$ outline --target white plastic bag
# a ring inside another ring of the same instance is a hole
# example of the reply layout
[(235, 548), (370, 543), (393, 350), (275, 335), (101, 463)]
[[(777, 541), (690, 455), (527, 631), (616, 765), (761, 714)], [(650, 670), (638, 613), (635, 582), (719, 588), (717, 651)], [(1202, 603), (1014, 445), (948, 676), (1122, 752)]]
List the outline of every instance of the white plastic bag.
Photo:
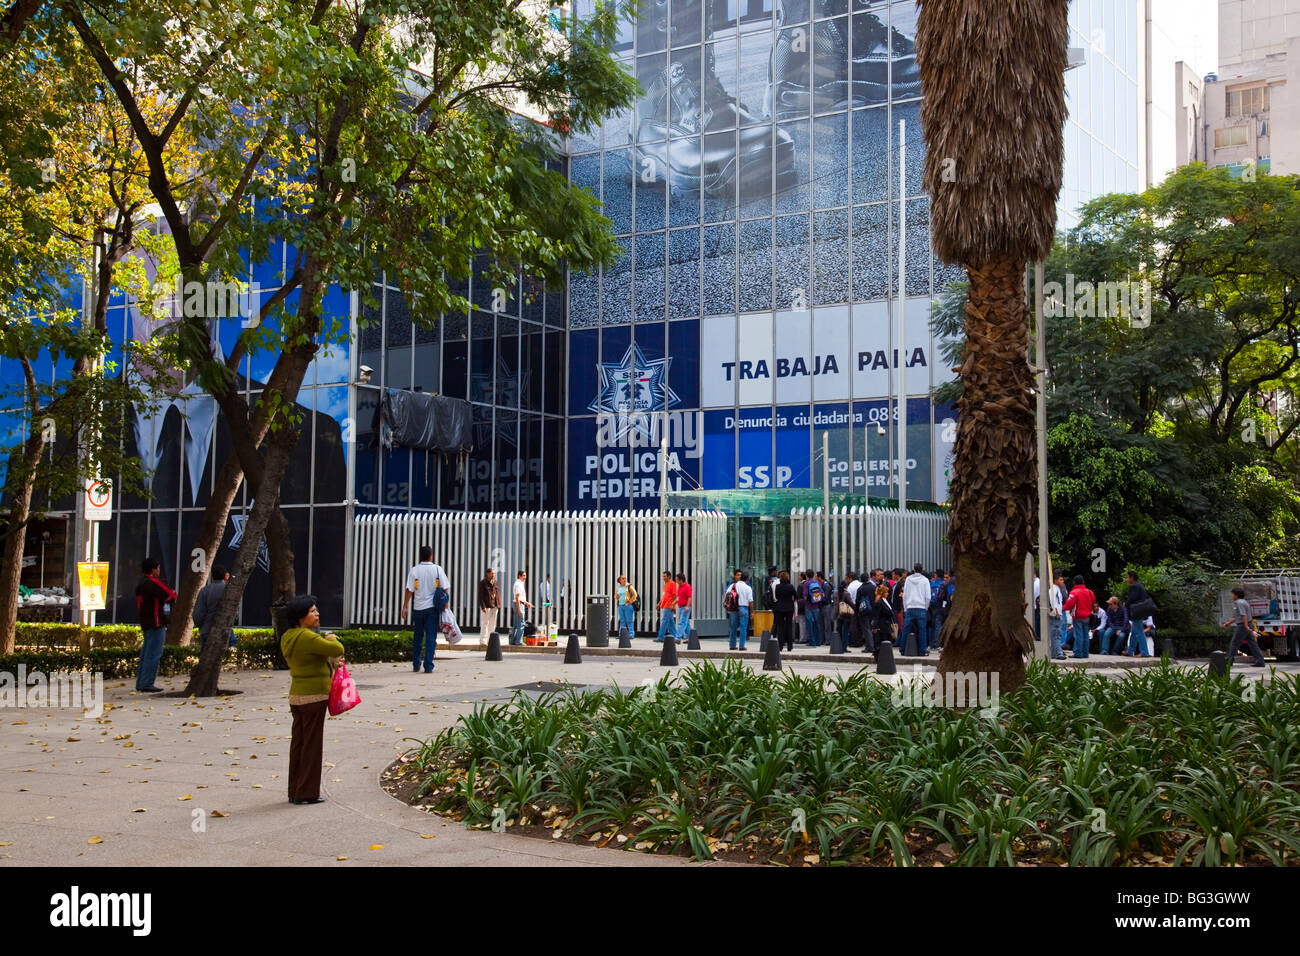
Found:
[(446, 608), (442, 613), (440, 621), (440, 630), (445, 637), (449, 645), (453, 645), (457, 644), (461, 641), (463, 636), (455, 617), (450, 608)]

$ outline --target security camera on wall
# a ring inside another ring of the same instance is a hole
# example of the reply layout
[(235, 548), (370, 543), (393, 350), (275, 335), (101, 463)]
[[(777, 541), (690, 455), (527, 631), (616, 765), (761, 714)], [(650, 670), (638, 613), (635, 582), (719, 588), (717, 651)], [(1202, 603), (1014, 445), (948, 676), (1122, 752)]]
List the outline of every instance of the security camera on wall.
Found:
[(359, 368), (359, 374), (357, 384), (364, 385), (369, 383), (374, 370), (370, 367), (366, 365), (361, 365)]

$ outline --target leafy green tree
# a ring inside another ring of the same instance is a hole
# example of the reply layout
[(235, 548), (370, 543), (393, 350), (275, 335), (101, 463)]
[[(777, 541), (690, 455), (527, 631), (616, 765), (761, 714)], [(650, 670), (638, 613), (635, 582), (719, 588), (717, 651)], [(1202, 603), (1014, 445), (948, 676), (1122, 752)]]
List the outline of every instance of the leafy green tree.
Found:
[[(1253, 566), (1299, 562), (1297, 492), (1298, 428), (1300, 264), (1300, 179), (1262, 175), (1253, 182), (1234, 180), (1223, 171), (1191, 165), (1144, 194), (1104, 196), (1084, 206), (1078, 226), (1060, 238), (1046, 264), (1050, 515), (1052, 548), (1059, 564), (1101, 586), (1105, 575), (1093, 571), (1092, 549), (1105, 547), (1110, 568), (1132, 561), (1152, 564), (1181, 555), (1201, 554), (1221, 566)], [(960, 320), (966, 288), (958, 284), (933, 309), (933, 326), (953, 364), (963, 361), (965, 346)], [(953, 402), (963, 391), (961, 380), (937, 389), (935, 398)]]
[[(613, 258), (618, 249), (594, 201), (547, 162), (555, 156), (541, 128), (508, 112), (521, 107), (559, 128), (590, 131), (605, 114), (630, 104), (636, 84), (609, 56), (620, 13), (608, 2), (583, 22), (564, 19), (561, 4), (372, 0), (356, 5), (247, 2), (216, 6), (122, 0), (109, 10), (71, 1), (59, 7), (127, 115), (149, 166), (149, 183), (175, 247), (174, 270), (186, 282), (224, 281), (241, 273), (244, 253), (259, 262), (274, 241), (290, 241), (295, 252), (279, 292), (262, 305), (257, 325), (243, 333), (227, 355), (212, 352), (209, 315), (174, 315), (177, 361), (213, 396), (230, 427), (235, 453), (219, 475), (197, 542), (211, 562), (241, 477), (256, 500), (214, 628), (231, 625), (263, 531), (268, 528), (275, 596), (287, 599), (295, 581), (286, 525), (278, 510), (279, 486), (297, 433), (291, 410), (305, 371), (321, 347), (344, 332), (321, 314), (323, 293), (334, 283), (368, 293), (380, 268), (412, 295), (416, 320), (426, 324), (468, 304), (453, 291), (481, 249), (493, 251), (487, 275), (508, 290), (519, 268), (558, 282), (567, 266), (586, 270)], [(263, 349), (277, 356), (268, 382), (251, 404), (238, 390), (235, 371), (245, 356)], [(182, 176), (168, 173), (169, 154), (183, 130), (205, 144), (196, 167)], [(186, 691), (214, 694), (223, 648), (210, 641)], [(172, 621), (182, 631), (204, 571), (186, 574)], [(153, 122), (140, 106), (145, 96), (158, 98), (171, 109)]]
[[(0, 210), (0, 355), (23, 369), (23, 383), (0, 391), (0, 407), (23, 421), (13, 441), (4, 444), (5, 533), (0, 549), (0, 654), (12, 651), (23, 550), (29, 521), (51, 506), (81, 493), (85, 479), (118, 476), (127, 488), (139, 490), (144, 477), (137, 461), (121, 454), (120, 432), (127, 403), (147, 404), (150, 398), (102, 359), (110, 348), (105, 315), (114, 285), (131, 285), (129, 253), (143, 242), (135, 227), (149, 198), (139, 152), (124, 118), (96, 85), (98, 70), (70, 50), (65, 37), (33, 30), (25, 44), (26, 64), (0, 72), (0, 190), (7, 198)], [(15, 66), (11, 41), (0, 37), (0, 58)], [(86, 288), (90, 293), (86, 313), (68, 301)], [(37, 375), (36, 367), (45, 361), (56, 370), (54, 380)], [(61, 70), (33, 67), (60, 58)], [(151, 360), (143, 351), (132, 357), (147, 366)]]
[(1125, 440), (1111, 425), (1085, 415), (1074, 414), (1048, 432), (1050, 535), (1055, 568), (1068, 576), (1083, 574), (1099, 585), (1116, 563), (1150, 560), (1155, 541), (1177, 539), (1185, 523), (1176, 516), (1179, 495), (1161, 475), (1161, 457), (1149, 442)]

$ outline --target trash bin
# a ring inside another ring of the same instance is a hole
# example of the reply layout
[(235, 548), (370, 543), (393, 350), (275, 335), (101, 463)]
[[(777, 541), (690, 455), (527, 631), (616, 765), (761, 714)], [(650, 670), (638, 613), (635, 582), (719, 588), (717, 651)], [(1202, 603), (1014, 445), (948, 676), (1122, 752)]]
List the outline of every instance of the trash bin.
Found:
[(595, 595), (587, 597), (586, 608), (586, 646), (590, 648), (605, 648), (609, 646), (609, 629), (610, 625), (609, 600), (606, 595)]

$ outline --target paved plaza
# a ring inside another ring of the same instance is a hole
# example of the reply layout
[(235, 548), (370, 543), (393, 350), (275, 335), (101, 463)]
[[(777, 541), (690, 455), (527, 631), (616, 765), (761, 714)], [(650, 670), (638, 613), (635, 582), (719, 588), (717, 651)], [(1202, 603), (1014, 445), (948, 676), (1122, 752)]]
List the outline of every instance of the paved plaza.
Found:
[[(94, 720), (73, 709), (10, 708), (0, 714), (0, 866), (65, 865), (155, 866), (366, 865), (719, 865), (479, 831), (399, 803), (380, 788), (378, 776), (399, 754), (470, 712), (476, 703), (507, 701), (516, 687), (558, 682), (628, 688), (663, 677), (656, 644), (642, 637), (632, 650), (606, 656), (585, 648), (583, 664), (564, 665), (563, 648), (507, 649), (504, 662), (486, 662), (476, 644), (452, 653), (440, 648), (434, 674), (413, 674), (408, 663), (351, 665), (363, 704), (325, 725), (323, 805), (291, 806), (286, 798), (290, 719), (286, 672), (248, 671), (225, 674), (221, 686), (242, 693), (219, 699), (193, 700), (135, 693), (132, 680), (107, 681), (104, 715)], [(861, 652), (833, 658), (822, 648), (798, 648), (784, 659), (788, 670), (804, 675), (846, 675), (870, 663)], [(1096, 672), (1116, 676), (1129, 661), (1092, 657)], [(184, 687), (183, 676), (158, 681), (170, 691)], [(1271, 671), (1242, 667), (1251, 679), (1267, 678)], [(751, 652), (745, 666), (761, 668), (761, 655)], [(706, 641), (703, 654), (729, 656)], [(913, 674), (911, 663), (902, 661), (899, 675)], [(1286, 664), (1277, 669), (1294, 672), (1300, 665)]]

